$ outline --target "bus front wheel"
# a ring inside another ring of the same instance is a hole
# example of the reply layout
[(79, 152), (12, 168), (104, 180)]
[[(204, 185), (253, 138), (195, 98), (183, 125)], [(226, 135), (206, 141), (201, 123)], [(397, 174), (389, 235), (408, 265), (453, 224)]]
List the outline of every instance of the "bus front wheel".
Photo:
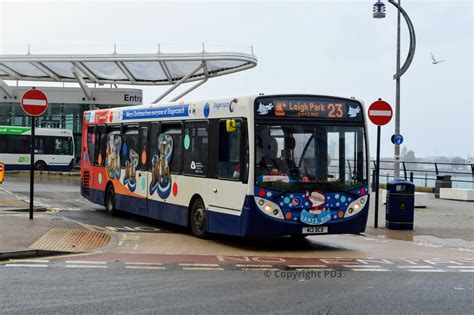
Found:
[(47, 167), (45, 163), (46, 162), (40, 161), (39, 161), (34, 164), (34, 169), (38, 171), (45, 171)]
[(208, 233), (207, 230), (207, 212), (203, 203), (200, 199), (195, 200), (191, 209), (191, 217), (190, 221), (193, 235), (199, 238), (206, 238)]
[(109, 214), (113, 215), (116, 213), (115, 202), (115, 195), (113, 185), (109, 185), (107, 188), (106, 192), (105, 203), (106, 212)]

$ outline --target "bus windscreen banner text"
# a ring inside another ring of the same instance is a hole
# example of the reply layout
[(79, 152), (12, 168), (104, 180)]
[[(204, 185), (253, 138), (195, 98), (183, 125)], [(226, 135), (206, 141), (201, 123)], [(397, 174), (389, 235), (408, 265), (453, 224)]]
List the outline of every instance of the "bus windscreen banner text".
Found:
[(305, 97), (284, 98), (258, 98), (255, 102), (256, 117), (261, 118), (315, 118), (333, 120), (352, 120), (359, 121), (363, 120), (361, 105), (355, 101), (334, 98), (323, 98)]

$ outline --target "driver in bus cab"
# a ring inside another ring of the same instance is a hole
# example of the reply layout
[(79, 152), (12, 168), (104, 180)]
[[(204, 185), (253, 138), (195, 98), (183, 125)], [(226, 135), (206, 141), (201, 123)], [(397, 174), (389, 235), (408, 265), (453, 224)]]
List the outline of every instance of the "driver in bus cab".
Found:
[(278, 173), (277, 156), (278, 149), (278, 145), (276, 139), (271, 138), (262, 148), (261, 142), (263, 141), (259, 141), (256, 148), (256, 159), (258, 168), (257, 171), (257, 176), (266, 175), (274, 173)]

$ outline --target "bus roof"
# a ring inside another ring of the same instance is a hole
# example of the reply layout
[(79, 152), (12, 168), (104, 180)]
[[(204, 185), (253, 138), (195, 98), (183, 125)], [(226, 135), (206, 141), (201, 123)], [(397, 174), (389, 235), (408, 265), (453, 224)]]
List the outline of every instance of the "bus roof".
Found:
[(265, 94), (261, 93), (246, 96), (221, 98), (203, 100), (170, 102), (154, 104), (148, 104), (106, 109), (94, 110), (84, 112), (84, 122), (90, 124), (111, 124), (128, 122), (133, 123), (141, 121), (188, 119), (227, 118), (234, 117), (253, 117), (254, 109), (254, 100), (258, 97), (313, 97), (335, 99), (344, 101), (357, 102), (363, 106), (363, 102), (354, 98), (348, 98), (336, 96), (309, 94)]

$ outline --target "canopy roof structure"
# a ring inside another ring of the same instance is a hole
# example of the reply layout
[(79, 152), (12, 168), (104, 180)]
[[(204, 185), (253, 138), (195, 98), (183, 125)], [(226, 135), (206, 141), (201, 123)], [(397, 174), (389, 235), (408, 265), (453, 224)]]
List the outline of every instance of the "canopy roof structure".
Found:
[(204, 52), (198, 53), (167, 53), (145, 54), (121, 54), (115, 53), (111, 54), (69, 55), (0, 55), (0, 88), (5, 90), (7, 86), (3, 80), (57, 82), (72, 82), (79, 83), (89, 99), (90, 94), (87, 83), (133, 85), (172, 85), (165, 93), (153, 102), (157, 102), (170, 93), (181, 84), (195, 81), (199, 82), (172, 100), (176, 100), (198, 87), (211, 78), (241, 71), (255, 67), (257, 63), (257, 57), (252, 54), (227, 52), (223, 53), (211, 52)]

